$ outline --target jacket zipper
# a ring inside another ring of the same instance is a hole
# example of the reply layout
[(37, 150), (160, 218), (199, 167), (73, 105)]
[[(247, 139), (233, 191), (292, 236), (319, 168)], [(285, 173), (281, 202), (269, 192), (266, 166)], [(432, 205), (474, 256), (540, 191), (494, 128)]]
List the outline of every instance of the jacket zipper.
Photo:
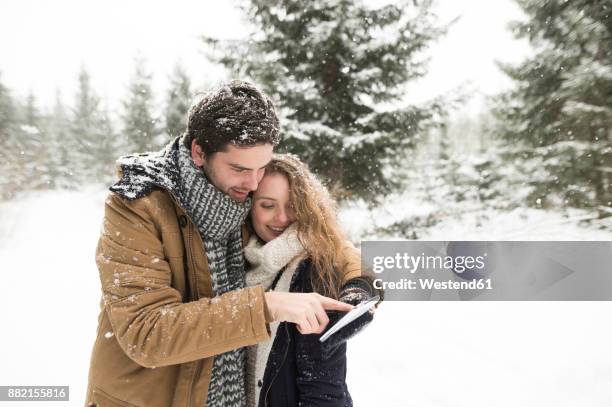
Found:
[[(190, 288), (194, 288), (190, 292), (191, 300), (199, 300), (199, 290), (197, 286), (197, 277), (195, 274), (195, 261), (194, 263), (193, 253), (191, 256), (187, 255), (187, 258), (191, 257), (191, 265), (192, 271), (189, 275), (191, 281)], [(192, 406), (191, 397), (195, 380), (198, 374), (201, 370), (202, 360), (198, 360), (195, 365), (194, 372), (191, 378), (187, 393), (187, 407)], [(193, 233), (193, 229), (191, 225), (196, 225), (184, 209), (182, 215), (189, 219), (190, 224), (188, 224), (188, 240), (185, 249), (186, 253), (191, 248)], [(166, 191), (176, 206), (182, 209), (171, 192), (166, 189)]]
[[(189, 387), (187, 395), (188, 407), (192, 405), (191, 400), (191, 396), (193, 389), (196, 377), (197, 377), (202, 365), (202, 360), (198, 360), (195, 365), (194, 372), (191, 378)], [(199, 300), (200, 296), (199, 294), (199, 290), (197, 286), (197, 278), (195, 270), (195, 263), (193, 253), (187, 258), (191, 257), (191, 265), (192, 271), (191, 276), (193, 280), (193, 284), (194, 292), (192, 296), (192, 300)], [(184, 215), (189, 219), (190, 223), (188, 226), (188, 242), (186, 250), (190, 250), (192, 246), (193, 230), (192, 226), (193, 222), (186, 213)]]
[[(284, 322), (285, 330), (287, 335), (288, 343), (286, 347), (285, 348), (285, 352), (282, 361), (279, 366), (266, 391), (265, 397), (264, 402), (265, 400), (265, 406), (267, 407), (268, 405), (268, 395), (272, 385), (277, 376), (281, 369), (281, 366), (284, 364), (288, 354), (289, 349), (289, 345), (291, 341), (291, 338), (289, 334), (287, 322)], [(256, 404), (259, 404), (258, 400)]]

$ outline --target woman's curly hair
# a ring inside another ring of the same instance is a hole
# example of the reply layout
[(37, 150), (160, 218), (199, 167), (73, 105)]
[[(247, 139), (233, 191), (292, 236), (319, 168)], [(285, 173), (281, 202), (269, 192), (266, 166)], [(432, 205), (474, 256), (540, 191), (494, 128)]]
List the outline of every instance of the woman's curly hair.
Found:
[(337, 299), (343, 283), (342, 271), (346, 260), (345, 253), (347, 239), (337, 220), (337, 206), (325, 187), (295, 155), (289, 154), (274, 154), (265, 171), (265, 175), (276, 174), (282, 174), (287, 178), (289, 185), (289, 197), (291, 208), (296, 218), (298, 237), (305, 249), (311, 261), (313, 272), (311, 276), (314, 291), (326, 296)]

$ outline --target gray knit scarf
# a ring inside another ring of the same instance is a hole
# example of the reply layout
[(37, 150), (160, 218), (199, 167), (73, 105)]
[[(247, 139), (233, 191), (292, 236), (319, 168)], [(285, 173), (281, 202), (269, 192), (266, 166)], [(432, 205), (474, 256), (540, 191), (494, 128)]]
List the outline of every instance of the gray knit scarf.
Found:
[[(245, 287), (245, 274), (242, 250), (241, 227), (250, 209), (251, 199), (247, 198), (245, 202), (237, 202), (211, 184), (200, 168), (196, 167), (187, 148), (180, 142), (178, 158), (179, 175), (179, 184), (176, 193), (179, 203), (186, 211), (197, 226), (203, 239), (211, 272), (213, 293), (217, 296), (227, 292), (240, 289)], [(239, 348), (214, 357), (206, 407), (246, 406), (245, 384), (245, 374), (246, 354), (244, 348)]]

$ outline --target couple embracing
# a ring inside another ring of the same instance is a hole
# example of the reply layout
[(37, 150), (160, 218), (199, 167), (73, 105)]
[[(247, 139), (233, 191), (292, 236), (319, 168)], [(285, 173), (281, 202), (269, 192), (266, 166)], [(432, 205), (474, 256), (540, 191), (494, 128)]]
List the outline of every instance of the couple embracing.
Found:
[(346, 383), (346, 341), (373, 319), (373, 312), (365, 313), (323, 342), (319, 340), (324, 330), (347, 312), (374, 295), (371, 278), (361, 272), (360, 253), (348, 242), (336, 220), (335, 205), (326, 189), (296, 156), (272, 153), (280, 138), (279, 121), (270, 98), (250, 83), (234, 81), (205, 96), (190, 109), (186, 133), (172, 141), (160, 152), (125, 156), (118, 161), (119, 177), (106, 201), (103, 227), (96, 254), (102, 292), (96, 339), (91, 358), (85, 406), (197, 407), (240, 406), (352, 406), (352, 401)]

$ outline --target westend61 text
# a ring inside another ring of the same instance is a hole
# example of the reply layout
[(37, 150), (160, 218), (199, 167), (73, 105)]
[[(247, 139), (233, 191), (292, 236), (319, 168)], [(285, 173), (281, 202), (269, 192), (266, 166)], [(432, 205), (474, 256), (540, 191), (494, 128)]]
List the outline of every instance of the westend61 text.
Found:
[(418, 290), (416, 289), (428, 290), (491, 290), (492, 286), (491, 279), (482, 279), (467, 281), (455, 281), (451, 280), (443, 281), (439, 281), (431, 278), (429, 279), (418, 279), (418, 281), (407, 279), (402, 279), (398, 281), (394, 281), (388, 282), (381, 279), (374, 279), (374, 287), (377, 289), (392, 290)]

